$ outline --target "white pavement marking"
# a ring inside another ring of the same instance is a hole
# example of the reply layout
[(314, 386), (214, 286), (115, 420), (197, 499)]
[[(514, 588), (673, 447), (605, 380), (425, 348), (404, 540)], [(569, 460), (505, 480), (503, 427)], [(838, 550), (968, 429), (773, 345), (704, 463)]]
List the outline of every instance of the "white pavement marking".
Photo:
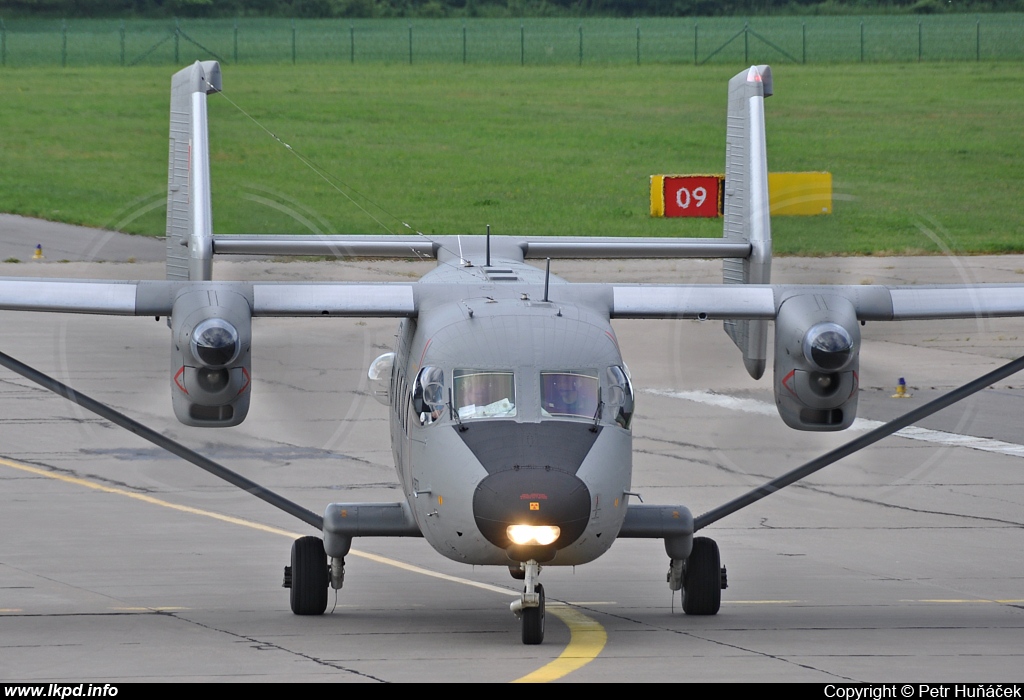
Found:
[[(1017, 457), (1024, 457), (1024, 445), (986, 438), (910, 426), (895, 432), (898, 437), (954, 447), (961, 447)], [(753, 399), (741, 398), (705, 391), (676, 391), (660, 389), (642, 389), (644, 393), (689, 401), (735, 411), (765, 415), (775, 415), (778, 411), (773, 404)], [(857, 418), (849, 430), (872, 430), (885, 424), (884, 422)]]

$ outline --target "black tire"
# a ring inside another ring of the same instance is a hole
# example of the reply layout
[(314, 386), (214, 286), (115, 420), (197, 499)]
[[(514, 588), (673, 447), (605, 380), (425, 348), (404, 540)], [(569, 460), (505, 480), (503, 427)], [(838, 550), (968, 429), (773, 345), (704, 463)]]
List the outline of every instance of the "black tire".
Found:
[(322, 539), (312, 536), (307, 536), (296, 540), (293, 544), (291, 555), (291, 569), (292, 575), (290, 593), (290, 602), (293, 613), (297, 615), (322, 615), (326, 610), (328, 599), (329, 576), (326, 556)]
[(692, 551), (686, 562), (683, 584), (683, 611), (689, 615), (716, 615), (720, 608), (721, 596), (721, 569), (719, 548), (713, 539), (702, 537), (694, 538)]
[(538, 645), (543, 642), (545, 630), (545, 596), (542, 584), (536, 584), (534, 589), (539, 595), (539, 606), (534, 608), (524, 608), (522, 612), (522, 643), (528, 645)]

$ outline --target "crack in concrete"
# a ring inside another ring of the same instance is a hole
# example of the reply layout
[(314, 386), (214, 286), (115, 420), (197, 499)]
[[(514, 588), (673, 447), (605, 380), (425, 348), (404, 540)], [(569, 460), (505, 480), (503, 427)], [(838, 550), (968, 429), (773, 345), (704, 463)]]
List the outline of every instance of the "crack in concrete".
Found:
[(938, 515), (967, 520), (979, 520), (985, 522), (994, 523), (1017, 528), (1024, 528), (1024, 523), (981, 515), (972, 515), (920, 508), (888, 503), (864, 497), (840, 494), (829, 489), (805, 483), (793, 484), (794, 487), (806, 489), (812, 492), (828, 495), (838, 498), (851, 501), (919, 514)]
[(730, 470), (720, 463), (716, 463), (709, 460), (705, 460), (649, 450), (638, 449), (634, 447), (633, 454), (642, 454), (668, 458), (679, 461), (711, 467), (725, 471), (728, 473), (740, 473), (733, 470)]
[[(133, 485), (91, 473), (83, 473), (73, 469), (59, 467), (42, 461), (27, 459), (22, 456), (17, 458), (6, 455), (1, 456), (6, 459), (37, 467), (74, 478), (89, 481), (93, 481), (138, 493), (159, 493), (158, 490)], [(20, 475), (14, 478), (35, 479), (44, 477), (29, 475)]]
[[(250, 643), (252, 648), (257, 651), (274, 650), (283, 652), (321, 665), (382, 683), (387, 681), (371, 674), (359, 671), (328, 660), (290, 649), (278, 644), (261, 640), (190, 619), (178, 613), (156, 609), (135, 611), (115, 611), (99, 613), (5, 614), (1, 617), (48, 618), (149, 616), (164, 617), (226, 635)], [(61, 645), (0, 645), (1, 649), (51, 648), (57, 646), (82, 646), (78, 644), (63, 644)]]
[[(675, 629), (642, 621), (623, 615), (609, 612), (605, 610), (590, 609), (583, 606), (576, 606), (596, 614), (601, 614), (655, 630), (689, 638), (760, 657), (779, 661), (785, 664), (817, 672), (847, 682), (863, 682), (853, 678), (844, 676), (828, 670), (792, 660), (778, 655), (743, 647), (739, 645), (718, 640), (687, 630)], [(723, 629), (715, 631), (734, 631), (736, 630)]]
[(227, 630), (187, 618), (180, 614), (166, 611), (154, 611), (158, 614), (180, 621), (251, 643), (256, 651), (274, 650), (279, 651), (313, 662), (313, 663), (378, 682), (387, 683), (388, 681), (368, 673), (344, 666), (339, 663), (287, 648), (277, 643), (260, 640), (256, 638)]

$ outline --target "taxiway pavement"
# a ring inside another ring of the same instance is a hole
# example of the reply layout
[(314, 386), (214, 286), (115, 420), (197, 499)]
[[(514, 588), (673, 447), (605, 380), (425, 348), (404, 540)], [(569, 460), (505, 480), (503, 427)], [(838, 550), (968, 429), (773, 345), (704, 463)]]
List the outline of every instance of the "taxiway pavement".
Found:
[[(936, 440), (889, 439), (707, 529), (720, 545), (730, 581), (719, 616), (685, 617), (664, 582), (667, 558), (658, 541), (619, 541), (604, 558), (575, 570), (545, 569), (542, 575), (549, 601), (547, 640), (541, 647), (521, 646), (519, 624), (507, 609), (517, 585), (504, 570), (461, 566), (438, 555), (422, 540), (359, 539), (335, 608), (322, 618), (294, 617), (280, 583), (292, 536), (312, 533), (288, 516), (6, 371), (0, 383), (0, 681), (512, 681), (542, 669), (563, 681), (1021, 681), (1024, 657), (1024, 458), (1002, 445), (1021, 446), (1024, 377), (1015, 377), (924, 423)], [(243, 426), (213, 432), (176, 423), (169, 400), (168, 331), (163, 320), (2, 313), (3, 350), (317, 511), (333, 500), (391, 501), (400, 498), (388, 443), (387, 410), (368, 397), (364, 370), (393, 341), (394, 321), (342, 319), (259, 319), (254, 326), (252, 411)], [(631, 321), (614, 324), (636, 385), (634, 488), (647, 503), (682, 503), (701, 513), (853, 436), (793, 432), (773, 413), (770, 377), (752, 382), (718, 323)], [(861, 358), (861, 417), (882, 421), (1018, 355), (1024, 345), (1024, 320), (867, 324)], [(773, 274), (777, 282), (874, 283), (1024, 281), (1022, 257), (776, 259)], [(251, 261), (215, 263), (217, 278), (412, 280), (426, 268), (423, 263)], [(579, 281), (717, 281), (720, 264), (697, 261), (554, 262), (554, 273)], [(136, 262), (27, 262), (0, 264), (0, 275), (138, 279), (162, 277), (162, 266), (143, 253), (102, 257)], [(992, 450), (951, 446), (941, 435), (973, 435)], [(890, 399), (900, 376), (907, 379), (913, 399)], [(549, 666), (568, 648), (579, 667)], [(570, 627), (552, 613), (560, 606)]]

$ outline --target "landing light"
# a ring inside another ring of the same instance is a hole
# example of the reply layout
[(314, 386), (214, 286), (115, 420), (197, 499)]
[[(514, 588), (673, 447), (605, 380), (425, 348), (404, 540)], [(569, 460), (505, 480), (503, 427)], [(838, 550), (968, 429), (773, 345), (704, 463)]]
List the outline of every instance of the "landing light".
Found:
[(517, 545), (537, 544), (540, 545), (549, 545), (556, 541), (560, 535), (560, 528), (557, 526), (512, 525), (507, 528), (507, 534), (513, 543)]

